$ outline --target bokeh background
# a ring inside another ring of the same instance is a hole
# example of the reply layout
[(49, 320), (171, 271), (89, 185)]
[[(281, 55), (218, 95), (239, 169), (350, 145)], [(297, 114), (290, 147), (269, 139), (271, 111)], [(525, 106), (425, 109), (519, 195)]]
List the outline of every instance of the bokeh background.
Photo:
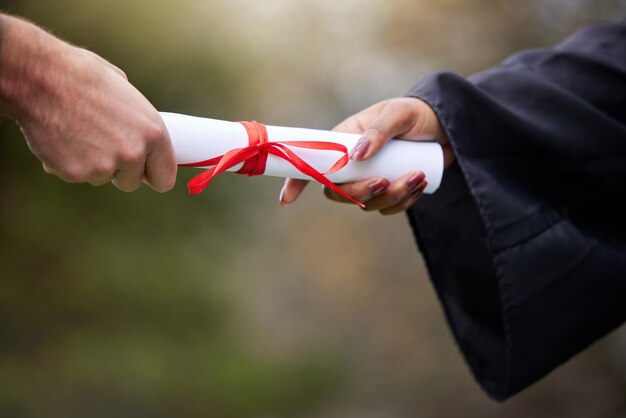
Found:
[[(201, 196), (188, 197), (184, 183), (198, 171), (181, 168), (176, 190), (160, 195), (146, 188), (127, 195), (109, 186), (68, 185), (44, 173), (11, 120), (0, 123), (0, 416), (4, 418), (57, 417), (216, 417), (220, 418), (319, 417), (397, 418), (412, 417), (626, 417), (626, 331), (618, 330), (526, 391), (501, 405), (489, 400), (472, 379), (452, 339), (404, 215), (385, 217), (325, 201), (315, 185), (291, 208), (277, 205), (281, 179), (221, 175)], [(490, 67), (521, 48), (551, 46), (579, 27), (603, 20), (621, 18), (626, 8), (624, 0), (536, 0), (517, 2), (494, 0), (176, 0), (17, 0), (0, 2), (2, 10), (29, 18), (69, 41), (87, 47), (121, 67), (158, 109), (230, 120), (256, 119), (270, 124), (329, 129), (345, 117), (381, 99), (401, 95), (429, 71), (445, 68), (465, 75)]]

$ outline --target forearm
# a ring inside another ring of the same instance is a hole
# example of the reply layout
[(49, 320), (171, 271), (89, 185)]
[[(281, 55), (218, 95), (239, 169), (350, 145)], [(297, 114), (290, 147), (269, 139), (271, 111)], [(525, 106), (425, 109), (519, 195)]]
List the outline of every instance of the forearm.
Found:
[(74, 48), (31, 23), (11, 16), (0, 14), (0, 112), (4, 115), (16, 119), (35, 117), (39, 111), (36, 104), (40, 102), (39, 98), (43, 96), (49, 96), (54, 94), (55, 77), (63, 73), (58, 67), (65, 61), (61, 58)]

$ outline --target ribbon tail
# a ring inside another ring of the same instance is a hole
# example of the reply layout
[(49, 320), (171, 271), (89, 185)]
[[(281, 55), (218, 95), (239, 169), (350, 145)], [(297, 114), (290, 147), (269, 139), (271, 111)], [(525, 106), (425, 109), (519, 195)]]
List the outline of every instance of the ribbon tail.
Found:
[(302, 173), (312, 178), (352, 202), (358, 205), (362, 208), (366, 206), (361, 202), (353, 198), (342, 190), (326, 177), (299, 157), (285, 146), (279, 143), (271, 143), (272, 147), (268, 148), (268, 152), (289, 162)]
[(366, 208), (365, 204), (353, 198), (342, 190), (327, 178), (319, 172), (315, 171), (314, 173), (308, 174), (316, 180), (340, 195), (346, 198), (352, 202), (356, 204), (362, 208)]
[(189, 181), (187, 185), (190, 195), (198, 194), (204, 190), (210, 183), (214, 176), (215, 168), (211, 168), (207, 170), (194, 177)]

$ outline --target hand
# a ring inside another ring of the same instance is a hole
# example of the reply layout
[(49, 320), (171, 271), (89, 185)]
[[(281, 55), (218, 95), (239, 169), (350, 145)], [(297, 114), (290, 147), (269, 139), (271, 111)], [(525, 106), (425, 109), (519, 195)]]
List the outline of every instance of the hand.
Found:
[(21, 128), (31, 150), (42, 162), (45, 171), (69, 182), (87, 182), (96, 186), (112, 181), (122, 191), (134, 191), (144, 181), (157, 191), (166, 191), (174, 187), (176, 175), (175, 155), (166, 129), (158, 113), (145, 97), (128, 82), (123, 72), (100, 57), (86, 50), (69, 45), (27, 22), (6, 16), (0, 16), (3, 33), (0, 58), (0, 104), (4, 113), (16, 120)]
[[(348, 118), (333, 129), (336, 131), (363, 134), (350, 154), (351, 159), (357, 161), (365, 160), (373, 156), (392, 138), (412, 140), (437, 140), (442, 146), (444, 154), (444, 166), (446, 167), (455, 159), (452, 149), (436, 115), (427, 103), (417, 98), (396, 98), (380, 102)], [(366, 204), (366, 211), (378, 210), (385, 215), (401, 212), (412, 206), (420, 197), (427, 184), (427, 180), (422, 172), (412, 172), (392, 182), (382, 178), (372, 178), (339, 185), (342, 190), (354, 198)], [(295, 201), (307, 185), (309, 181), (288, 178), (281, 191), (280, 202), (284, 206)], [(324, 195), (331, 200), (348, 203), (349, 201), (328, 188), (324, 188)]]

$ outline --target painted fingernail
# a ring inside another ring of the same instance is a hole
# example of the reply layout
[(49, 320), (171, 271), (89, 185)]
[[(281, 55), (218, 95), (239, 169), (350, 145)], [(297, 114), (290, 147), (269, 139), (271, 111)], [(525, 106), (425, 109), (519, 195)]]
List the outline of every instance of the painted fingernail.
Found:
[(370, 141), (363, 137), (358, 140), (355, 146), (352, 150), (350, 154), (350, 159), (357, 161), (362, 160), (366, 153), (370, 145)]
[(379, 179), (375, 181), (368, 185), (368, 191), (371, 197), (377, 196), (384, 192), (386, 190), (388, 186), (388, 182), (383, 179)]
[(422, 194), (428, 184), (428, 182), (426, 181), (424, 181), (419, 184), (419, 186), (411, 193), (413, 196), (417, 196)]
[(420, 172), (419, 173), (415, 173), (408, 178), (405, 184), (406, 184), (407, 189), (412, 190), (416, 188), (424, 179), (425, 177), (424, 173)]

